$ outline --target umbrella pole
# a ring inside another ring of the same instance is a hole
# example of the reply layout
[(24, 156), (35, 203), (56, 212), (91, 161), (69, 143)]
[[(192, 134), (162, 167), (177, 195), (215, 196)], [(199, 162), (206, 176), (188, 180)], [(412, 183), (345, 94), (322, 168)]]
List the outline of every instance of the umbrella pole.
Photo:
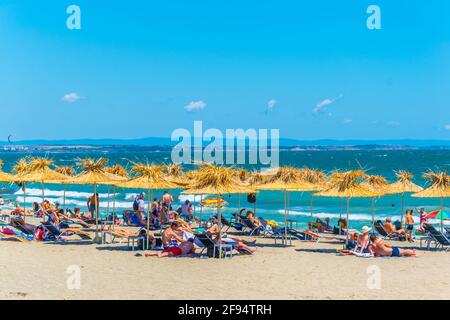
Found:
[(238, 194), (238, 213), (240, 210), (240, 194)]
[(117, 187), (113, 186), (113, 201), (112, 214), (112, 218), (113, 224), (112, 226), (114, 229), (115, 225), (115, 210), (116, 194), (116, 188)]
[(65, 184), (64, 183), (63, 199), (63, 203), (64, 215), (66, 212), (66, 193), (67, 185)]
[(441, 223), (441, 233), (443, 233), (443, 197), (441, 194), (440, 201), (440, 207)]
[[(203, 208), (202, 204), (203, 200), (203, 195), (200, 195), (200, 218), (199, 227), (202, 227), (202, 214)], [(194, 201), (195, 199), (195, 194), (194, 196)]]
[(26, 184), (24, 181), (23, 186), (24, 195), (23, 197), (24, 201), (23, 216), (24, 221), (25, 223), (26, 217)]
[[(342, 218), (343, 208), (343, 201), (341, 197), (340, 202), (340, 213), (339, 220), (343, 219)], [(340, 222), (339, 224), (339, 235), (341, 235), (342, 231), (342, 226)]]
[(151, 190), (149, 187), (148, 192), (148, 205), (147, 222), (146, 240), (146, 247), (148, 251), (149, 245), (149, 236), (150, 220), (151, 202)]
[(374, 219), (375, 203), (375, 199), (376, 198), (372, 197), (372, 228), (374, 228)]
[(221, 195), (219, 194), (217, 199), (218, 201), (217, 211), (218, 217), (219, 235), (218, 240), (219, 238), (219, 258), (221, 258), (222, 248), (222, 244), (221, 239), (222, 241), (222, 228), (221, 215), (222, 217), (221, 210)]
[(97, 194), (97, 185), (95, 182), (94, 187), (94, 192), (95, 210), (96, 230), (95, 233), (95, 242), (98, 242), (99, 238), (98, 240), (99, 227), (98, 225), (99, 211), (99, 205), (98, 205), (99, 200), (96, 194)]
[(349, 240), (349, 205), (350, 199), (351, 198), (347, 197), (346, 210), (346, 217), (347, 221), (346, 222), (347, 226), (346, 235), (346, 247), (347, 247)]
[(285, 247), (287, 244), (287, 192), (288, 191), (284, 190), (284, 217), (285, 235)]
[(110, 185), (108, 185), (108, 196), (107, 211), (107, 215), (109, 218), (110, 204)]
[(312, 227), (313, 217), (313, 196), (311, 191), (310, 193), (310, 223), (309, 227), (311, 228)]
[(401, 217), (401, 228), (403, 228), (403, 216), (404, 212), (405, 196), (405, 192), (402, 192), (402, 202)]

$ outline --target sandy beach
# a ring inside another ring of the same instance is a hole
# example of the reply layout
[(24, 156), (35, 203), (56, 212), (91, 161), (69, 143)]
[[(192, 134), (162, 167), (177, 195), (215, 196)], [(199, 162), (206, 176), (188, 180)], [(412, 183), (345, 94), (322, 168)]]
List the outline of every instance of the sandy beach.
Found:
[[(22, 243), (11, 241), (0, 241), (0, 271), (2, 278), (0, 289), (0, 299), (193, 299), (197, 300), (210, 299), (450, 299), (450, 254), (445, 252), (419, 250), (418, 258), (359, 258), (351, 256), (338, 256), (335, 251), (343, 246), (336, 242), (323, 242), (315, 243), (294, 241), (293, 246), (285, 248), (274, 246), (274, 240), (257, 238), (257, 252), (251, 256), (236, 256), (225, 260), (193, 258), (154, 258), (134, 257), (135, 252), (128, 251), (126, 243), (100, 245), (74, 241), (64, 242), (40, 242)], [(81, 271), (80, 289), (68, 289), (67, 283), (71, 276), (68, 272), (75, 266)], [(373, 286), (372, 278), (374, 270), (380, 274), (379, 288)], [(395, 242), (396, 245), (403, 246), (408, 244)]]

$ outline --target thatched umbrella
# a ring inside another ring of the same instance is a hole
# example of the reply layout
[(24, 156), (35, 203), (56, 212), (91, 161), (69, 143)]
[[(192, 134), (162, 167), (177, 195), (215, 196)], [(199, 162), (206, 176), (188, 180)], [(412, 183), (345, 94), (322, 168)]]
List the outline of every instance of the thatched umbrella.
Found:
[[(204, 165), (196, 172), (194, 180), (183, 193), (186, 194), (212, 194), (217, 195), (217, 199), (218, 203), (217, 208), (218, 221), (219, 225), (219, 230), (221, 230), (221, 223), (222, 219), (221, 210), (221, 205), (222, 195), (227, 194), (242, 194), (254, 192), (254, 189), (244, 184), (236, 178), (235, 171), (229, 167), (224, 167), (207, 164), (209, 165)], [(219, 252), (221, 252), (221, 231), (219, 231), (218, 241), (219, 239)]]
[(414, 177), (412, 173), (404, 170), (400, 170), (395, 172), (395, 174), (398, 179), (397, 181), (387, 186), (386, 190), (386, 194), (402, 194), (401, 220), (401, 224), (403, 225), (403, 219), (405, 203), (405, 193), (415, 193), (419, 192), (424, 189), (417, 185), (412, 182), (413, 177)]
[(346, 244), (348, 244), (349, 232), (348, 233), (349, 219), (349, 209), (350, 199), (353, 198), (359, 197), (363, 198), (368, 197), (372, 197), (373, 193), (366, 189), (360, 185), (361, 180), (366, 176), (363, 170), (354, 170), (356, 171), (338, 172), (334, 173), (331, 177), (328, 185), (328, 189), (319, 192), (314, 195), (317, 196), (333, 197), (346, 198), (346, 213), (347, 221)]
[(14, 178), (13, 176), (14, 182), (15, 182), (19, 184), (22, 188), (23, 192), (23, 197), (24, 205), (23, 210), (24, 208), (24, 220), (25, 222), (26, 200), (26, 184), (28, 184), (24, 181), (21, 181), (17, 178), (24, 175), (29, 172), (28, 158), (24, 158), (22, 159), (21, 159), (14, 165), (13, 170), (15, 173)]
[(51, 183), (58, 184), (63, 184), (64, 186), (63, 199), (63, 205), (64, 213), (66, 210), (66, 202), (67, 182), (68, 180), (72, 179), (75, 173), (75, 168), (72, 166), (56, 166), (55, 171), (66, 176), (68, 178), (63, 180), (48, 181)]
[[(148, 192), (148, 205), (147, 228), (147, 234), (148, 236), (150, 227), (151, 201), (151, 194), (153, 190), (162, 189), (177, 189), (181, 187), (177, 184), (169, 180), (164, 177), (163, 166), (158, 165), (140, 164), (135, 164), (131, 171), (137, 175), (136, 177), (130, 180), (114, 184), (119, 187), (133, 189), (146, 189)], [(149, 246), (149, 237), (147, 236), (147, 249)]]
[(306, 188), (308, 184), (303, 180), (301, 175), (298, 169), (291, 167), (279, 167), (275, 174), (269, 176), (266, 181), (262, 184), (256, 185), (256, 189), (263, 190), (274, 190), (283, 191), (284, 197), (284, 214), (285, 236), (285, 244), (287, 243), (288, 221), (287, 197), (289, 190), (299, 190), (303, 188)]
[(288, 191), (309, 192), (310, 196), (310, 224), (313, 220), (313, 193), (324, 189), (326, 184), (325, 175), (324, 171), (307, 168), (303, 168), (298, 171), (300, 176), (300, 183), (292, 186)]
[(14, 178), (12, 174), (7, 173), (2, 170), (3, 168), (3, 164), (4, 164), (3, 160), (0, 160), (0, 182), (6, 182), (11, 183), (9, 182), (14, 182)]
[(54, 161), (44, 158), (31, 158), (28, 164), (28, 169), (26, 173), (17, 175), (15, 178), (17, 182), (24, 182), (35, 183), (40, 182), (42, 187), (42, 201), (46, 200), (45, 199), (45, 182), (52, 180), (63, 180), (67, 178), (65, 175), (61, 174), (50, 168)]
[[(434, 172), (430, 171), (426, 173), (425, 172), (424, 176), (432, 184), (428, 188), (412, 195), (412, 197), (423, 198), (440, 198), (440, 212), (443, 213), (443, 199), (449, 197), (450, 197), (450, 177), (446, 171), (438, 172)], [(441, 214), (441, 233), (443, 230), (443, 214)]]
[(385, 177), (377, 175), (367, 175), (364, 180), (361, 184), (361, 186), (372, 192), (373, 196), (372, 197), (372, 227), (374, 227), (374, 221), (375, 201), (375, 197), (379, 197), (384, 195), (386, 193), (386, 189), (388, 185), (388, 183)]
[[(118, 164), (115, 165), (110, 167), (105, 167), (105, 172), (115, 175), (118, 178), (115, 180), (121, 180), (125, 181), (128, 179), (129, 175), (128, 171), (122, 166)], [(116, 187), (113, 183), (112, 185), (113, 189), (113, 218), (112, 220), (114, 221), (115, 212), (116, 194), (115, 189), (116, 191)], [(110, 203), (110, 185), (112, 184), (108, 184), (108, 199), (107, 212), (109, 215)]]
[(95, 206), (95, 214), (96, 224), (95, 241), (99, 241), (98, 234), (98, 226), (99, 210), (97, 192), (97, 186), (100, 184), (112, 184), (119, 181), (119, 177), (115, 175), (109, 173), (105, 171), (105, 166), (108, 161), (106, 158), (100, 158), (96, 160), (90, 158), (79, 160), (78, 165), (83, 171), (72, 179), (68, 180), (69, 184), (94, 185), (94, 197), (96, 197)]

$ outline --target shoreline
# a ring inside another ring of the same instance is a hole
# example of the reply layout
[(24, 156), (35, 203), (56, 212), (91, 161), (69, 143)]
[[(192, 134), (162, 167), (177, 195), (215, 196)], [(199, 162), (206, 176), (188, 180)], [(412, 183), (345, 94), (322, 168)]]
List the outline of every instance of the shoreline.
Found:
[[(65, 300), (80, 299), (84, 300), (123, 299), (190, 300), (225, 299), (247, 300), (314, 299), (326, 300), (331, 299), (450, 299), (450, 280), (447, 273), (450, 263), (450, 256), (447, 252), (418, 250), (418, 258), (364, 258), (337, 255), (336, 250), (342, 248), (342, 244), (335, 242), (307, 242), (293, 241), (293, 246), (284, 248), (274, 245), (273, 239), (265, 239), (257, 237), (257, 252), (250, 256), (236, 255), (230, 259), (175, 258), (135, 257), (133, 252), (126, 250), (126, 242), (101, 245), (85, 242), (70, 241), (66, 242), (37, 242), (23, 243), (0, 240), (0, 269), (3, 275), (0, 290), (0, 299), (46, 299)], [(66, 287), (74, 267), (80, 271), (81, 289), (70, 290)], [(368, 287), (373, 275), (378, 269), (380, 276), (380, 289), (372, 289)], [(401, 247), (418, 247), (419, 243), (410, 244), (402, 242), (388, 241)]]

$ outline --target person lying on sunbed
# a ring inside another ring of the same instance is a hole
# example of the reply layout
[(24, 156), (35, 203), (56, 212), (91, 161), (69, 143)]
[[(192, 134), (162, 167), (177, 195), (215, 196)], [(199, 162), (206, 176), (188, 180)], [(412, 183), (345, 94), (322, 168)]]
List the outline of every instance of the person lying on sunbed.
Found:
[(195, 251), (194, 240), (195, 239), (191, 238), (186, 241), (181, 242), (178, 246), (175, 246), (169, 247), (165, 249), (161, 252), (155, 252), (145, 253), (144, 256), (147, 257), (157, 256), (161, 258), (166, 257), (192, 256), (195, 256)]
[(165, 229), (162, 235), (162, 239), (164, 248), (166, 248), (170, 246), (175, 246), (179, 243), (181, 243), (184, 241), (182, 237), (183, 230), (182, 232), (180, 222), (174, 221), (169, 228)]
[(22, 218), (16, 218), (12, 217), (10, 221), (11, 226), (15, 227), (15, 226), (19, 225), (32, 233), (34, 233), (36, 230), (36, 226), (31, 224), (25, 223), (24, 219)]
[(260, 221), (255, 215), (252, 211), (247, 211), (246, 218), (251, 221), (254, 225), (254, 226), (258, 227), (262, 227), (262, 225)]
[(354, 252), (365, 253), (369, 253), (369, 234), (371, 230), (371, 228), (367, 226), (365, 226), (362, 228), (362, 232), (358, 235), (356, 242), (355, 249), (354, 247)]
[(405, 237), (406, 241), (408, 241), (408, 236), (405, 230), (401, 229), (403, 228), (397, 229), (391, 221), (391, 218), (387, 217), (386, 220), (385, 224), (383, 226), (387, 233), (390, 234), (396, 234), (401, 235)]
[[(232, 244), (241, 248), (248, 251), (248, 252), (252, 253), (256, 251), (256, 248), (253, 248), (248, 245), (254, 245), (256, 241), (257, 240), (250, 242), (246, 241), (238, 236), (230, 235), (223, 233), (221, 237), (222, 242)], [(206, 233), (211, 239), (217, 243), (219, 237), (220, 227), (215, 218), (212, 218), (213, 224), (206, 232)]]
[(416, 251), (414, 250), (403, 249), (389, 245), (386, 242), (374, 235), (370, 236), (371, 245), (370, 243), (369, 247), (369, 252), (377, 257), (406, 257), (417, 256)]

